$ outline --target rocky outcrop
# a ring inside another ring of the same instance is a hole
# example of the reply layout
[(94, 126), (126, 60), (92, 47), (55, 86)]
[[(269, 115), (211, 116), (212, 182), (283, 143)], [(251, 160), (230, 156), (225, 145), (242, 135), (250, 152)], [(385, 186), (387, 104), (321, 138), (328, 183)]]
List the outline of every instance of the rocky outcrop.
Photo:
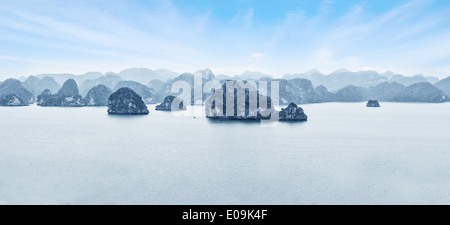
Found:
[[(262, 96), (256, 89), (256, 87), (249, 87), (245, 88), (244, 86), (246, 82), (232, 82), (236, 85), (228, 87), (225, 83), (222, 87), (220, 91), (216, 90), (205, 102), (205, 107), (206, 117), (211, 119), (232, 120), (259, 120), (270, 119), (273, 114), (278, 112), (271, 107), (272, 105), (270, 97)], [(233, 99), (234, 107), (233, 105), (234, 112), (228, 113), (227, 115), (227, 93), (230, 93), (233, 92), (234, 100)], [(238, 90), (244, 90), (243, 96), (244, 94), (243, 101), (238, 104), (237, 96)], [(260, 105), (260, 99), (262, 102), (263, 98), (267, 98), (267, 106)], [(222, 107), (219, 107), (220, 104), (215, 102), (222, 98)], [(255, 101), (254, 105), (251, 106), (251, 100)]]
[[(304, 79), (297, 79), (287, 80), (281, 79), (279, 81), (279, 95), (281, 104), (286, 104), (290, 102), (296, 102), (301, 104), (306, 103), (316, 103), (321, 102), (318, 96), (315, 92), (314, 88), (310, 80)], [(267, 87), (270, 87), (269, 83)], [(272, 81), (277, 81), (276, 79)]]
[(365, 105), (368, 107), (380, 107), (380, 105), (378, 101), (376, 100), (369, 100), (367, 104)]
[(432, 103), (436, 103), (447, 102), (448, 98), (443, 91), (439, 89), (427, 82), (423, 82), (421, 83), (417, 83), (407, 87), (396, 95), (394, 98), (394, 101), (401, 102), (417, 102)]
[(433, 85), (443, 91), (447, 96), (450, 96), (450, 77), (446, 77), (448, 78), (443, 79)]
[(320, 102), (329, 102), (334, 101), (335, 97), (335, 94), (328, 91), (328, 90), (325, 86), (321, 85), (314, 89), (315, 94), (316, 94), (319, 101)]
[(144, 102), (148, 104), (154, 104), (158, 102), (159, 100), (163, 100), (161, 98), (155, 90), (147, 86), (137, 82), (131, 81), (119, 81), (116, 85), (114, 89), (116, 91), (120, 89), (121, 88), (126, 87), (131, 89), (141, 96)]
[(38, 105), (48, 107), (80, 107), (85, 106), (81, 96), (78, 91), (78, 87), (74, 79), (70, 79), (65, 82), (63, 86), (56, 94), (52, 94), (50, 90), (46, 89), (38, 98)]
[(279, 120), (282, 121), (307, 121), (308, 118), (304, 111), (301, 107), (299, 107), (294, 103), (290, 103), (288, 107), (283, 109), (279, 112)]
[(348, 86), (339, 90), (336, 94), (336, 98), (335, 100), (339, 102), (362, 102), (366, 99), (365, 96), (365, 90), (362, 88), (349, 85), (351, 86)]
[(373, 87), (369, 88), (367, 95), (368, 99), (377, 99), (381, 101), (393, 101), (395, 96), (403, 90), (406, 88), (401, 84), (395, 82), (391, 83), (387, 82), (385, 82)]
[(0, 86), (0, 97), (2, 96), (6, 96), (10, 94), (13, 94), (19, 98), (27, 104), (29, 103), (33, 103), (35, 99), (34, 100), (34, 95), (29, 91), (23, 87), (22, 83), (18, 80), (14, 79), (6, 79)]
[(86, 96), (83, 101), (86, 106), (107, 106), (109, 97), (112, 93), (111, 89), (110, 89), (104, 85), (101, 84), (94, 87), (90, 90)]
[(57, 95), (66, 96), (74, 96), (79, 95), (79, 92), (77, 84), (74, 79), (68, 79), (63, 85), (61, 89), (57, 92)]
[(150, 114), (141, 96), (129, 88), (121, 88), (111, 95), (108, 100), (108, 113), (111, 114)]
[(14, 94), (8, 94), (10, 95), (5, 95), (0, 97), (0, 106), (26, 106), (29, 105), (17, 96)]
[[(156, 106), (155, 110), (168, 111), (185, 110), (186, 110), (186, 107), (184, 103), (178, 98), (174, 96), (167, 96), (161, 104)], [(175, 99), (177, 103), (178, 102), (179, 102), (178, 106), (174, 108), (173, 109), (172, 104)]]
[(44, 90), (41, 94), (42, 95), (37, 96), (37, 101), (36, 99), (37, 105), (41, 105), (40, 106), (44, 103), (49, 101), (52, 96), (52, 92), (48, 89)]

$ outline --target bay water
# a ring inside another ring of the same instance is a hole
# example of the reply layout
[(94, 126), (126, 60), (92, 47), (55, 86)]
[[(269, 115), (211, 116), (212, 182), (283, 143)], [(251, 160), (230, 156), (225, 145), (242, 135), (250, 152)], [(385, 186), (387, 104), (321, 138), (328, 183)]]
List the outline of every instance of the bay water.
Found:
[[(23, 107), (0, 107), (0, 204), (450, 204), (450, 103), (438, 104), (382, 103), (382, 108), (366, 108), (364, 103), (322, 103), (302, 106), (309, 118), (308, 122), (281, 123), (265, 126), (258, 122), (215, 121), (196, 115), (180, 116), (170, 112), (154, 111), (154, 105), (149, 105), (150, 114), (143, 116), (112, 116), (107, 114), (106, 107), (63, 108)], [(197, 110), (202, 110), (200, 106), (192, 106)]]

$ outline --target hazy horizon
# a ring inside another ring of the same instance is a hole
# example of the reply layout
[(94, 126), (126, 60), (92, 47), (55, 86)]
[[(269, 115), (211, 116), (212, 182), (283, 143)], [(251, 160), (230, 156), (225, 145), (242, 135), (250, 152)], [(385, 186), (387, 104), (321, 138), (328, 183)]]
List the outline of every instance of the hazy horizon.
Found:
[(196, 71), (200, 68), (209, 68), (216, 74), (236, 75), (248, 71), (257, 71), (279, 77), (285, 74), (303, 73), (315, 68), (326, 75), (343, 67), (353, 71), (373, 70), (379, 73), (390, 71), (407, 76), (419, 74), (444, 78), (450, 75), (450, 1), (437, 0), (365, 1), (361, 0), (335, 1), (330, 0), (316, 1), (283, 1), (283, 3), (239, 0), (222, 2), (193, 0), (189, 1), (176, 0), (150, 1), (135, 0), (129, 1), (58, 1), (54, 0), (20, 1), (4, 0), (0, 6), (0, 43), (2, 47), (0, 54), (0, 79), (48, 73), (60, 73), (83, 74), (90, 71), (117, 72), (129, 68), (166, 68), (179, 73)]
[[(248, 70), (238, 74), (227, 74), (217, 73), (213, 70), (209, 68), (204, 68), (193, 71), (187, 71), (181, 72), (172, 70), (166, 68), (154, 69), (143, 67), (136, 67), (132, 68), (126, 68), (122, 70), (118, 71), (109, 71), (105, 72), (101, 71), (89, 71), (82, 73), (72, 73), (68, 72), (54, 73), (49, 73), (43, 72), (45, 73), (32, 74), (16, 76), (7, 76), (3, 78), (0, 78), (0, 82), (10, 78), (17, 79), (25, 79), (31, 76), (36, 76), (47, 75), (51, 76), (56, 75), (69, 75), (82, 76), (91, 73), (100, 73), (104, 76), (110, 74), (115, 74), (117, 75), (127, 70), (140, 69), (144, 69), (154, 71), (160, 71), (164, 70), (177, 73), (180, 75), (184, 73), (189, 73), (193, 74), (199, 71), (206, 70), (210, 70), (215, 76), (222, 75), (228, 76), (232, 78), (236, 76), (240, 76), (248, 72), (251, 73), (260, 73), (264, 75), (269, 75), (273, 78), (280, 79), (285, 75), (304, 74), (311, 72), (316, 71), (321, 74), (327, 76), (339, 71), (346, 70), (352, 73), (359, 72), (376, 71), (381, 77), (384, 73), (388, 73), (390, 72), (396, 75), (402, 75), (406, 77), (420, 76), (427, 77), (435, 77), (433, 76), (427, 76), (421, 73), (418, 74), (408, 75), (397, 73), (394, 71), (386, 71), (382, 72), (373, 70), (366, 70), (352, 71), (345, 68), (338, 69), (329, 73), (323, 73), (322, 71), (315, 69), (311, 69), (307, 71), (298, 72), (279, 75), (270, 74), (259, 71), (250, 71)], [(435, 76), (441, 80), (447, 77), (440, 77)]]

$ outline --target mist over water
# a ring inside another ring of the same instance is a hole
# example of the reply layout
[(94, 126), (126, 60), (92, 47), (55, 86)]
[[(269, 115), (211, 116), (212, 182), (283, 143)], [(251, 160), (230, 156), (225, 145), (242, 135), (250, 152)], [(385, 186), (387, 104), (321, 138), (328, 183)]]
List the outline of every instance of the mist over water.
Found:
[(154, 111), (154, 105), (150, 105), (150, 116), (111, 116), (106, 113), (106, 107), (67, 108), (19, 107), (0, 107), (0, 204), (448, 204), (450, 200), (450, 149), (450, 103), (430, 104), (382, 103), (382, 108), (366, 108), (364, 103), (330, 103), (302, 105), (309, 118), (307, 123), (280, 123), (272, 127), (263, 127), (257, 122), (225, 122), (209, 120), (201, 116), (175, 116), (169, 112)]

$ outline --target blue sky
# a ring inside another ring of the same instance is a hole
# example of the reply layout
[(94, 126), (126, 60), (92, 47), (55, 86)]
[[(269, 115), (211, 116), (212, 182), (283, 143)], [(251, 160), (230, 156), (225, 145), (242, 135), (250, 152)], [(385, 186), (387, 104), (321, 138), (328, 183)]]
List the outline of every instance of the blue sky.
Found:
[(450, 0), (403, 0), (397, 1), (325, 0), (321, 1), (207, 0), (81, 0), (71, 1), (49, 0), (1, 0), (0, 8), (0, 79), (43, 73), (72, 73), (81, 74), (89, 71), (116, 72), (133, 67), (144, 67), (152, 69), (164, 68), (180, 72), (193, 72), (199, 69), (210, 68), (217, 74), (239, 74), (245, 71), (259, 71), (279, 76), (288, 73), (301, 73), (315, 68), (326, 74), (343, 67), (352, 70), (375, 70), (382, 73), (388, 70), (407, 75), (422, 74), (443, 77), (450, 76)]

